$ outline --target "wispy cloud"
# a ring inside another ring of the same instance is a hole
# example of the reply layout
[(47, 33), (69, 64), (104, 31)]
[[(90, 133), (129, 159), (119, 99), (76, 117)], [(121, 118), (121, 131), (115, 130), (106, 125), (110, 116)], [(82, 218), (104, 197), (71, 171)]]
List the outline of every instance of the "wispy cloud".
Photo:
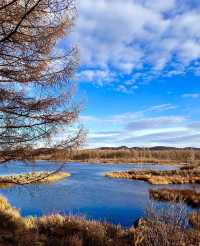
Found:
[(200, 132), (200, 121), (196, 121), (191, 123), (190, 124), (189, 122), (188, 127), (192, 129), (199, 130)]
[[(86, 124), (89, 123), (91, 124), (91, 129), (89, 133), (88, 138), (87, 144), (91, 147), (110, 146), (118, 146), (122, 145), (133, 146), (153, 146), (157, 145), (176, 146), (200, 146), (200, 121), (192, 121), (183, 116), (174, 115), (162, 116), (148, 116), (149, 111), (155, 108), (154, 114), (160, 114), (161, 110), (173, 110), (173, 107), (162, 106), (171, 104), (162, 104), (164, 105), (150, 107), (142, 111), (136, 112), (130, 112), (103, 118), (86, 116), (84, 117)], [(96, 125), (98, 129), (104, 129), (101, 131), (95, 130)]]
[(174, 116), (165, 116), (163, 117), (158, 117), (141, 119), (130, 122), (132, 123), (127, 124), (126, 129), (130, 131), (141, 130), (149, 129), (153, 129), (166, 128), (171, 126), (174, 127), (175, 125), (183, 123), (186, 120), (182, 117)]
[(118, 85), (116, 89), (116, 91), (123, 93), (130, 94), (134, 92), (134, 91), (138, 89), (138, 85), (133, 85), (135, 84), (131, 85), (130, 83), (123, 83), (125, 84)]
[(92, 83), (100, 86), (111, 83), (113, 82), (115, 78), (115, 73), (114, 75), (111, 71), (103, 69), (87, 69), (89, 70), (84, 70), (79, 72), (77, 75), (79, 79), (83, 82)]
[(86, 123), (88, 122), (98, 124), (96, 123), (103, 124), (108, 124), (108, 125), (112, 124), (116, 124), (120, 125), (125, 123), (126, 122), (130, 122), (138, 118), (143, 116), (143, 112), (141, 111), (137, 111), (139, 112), (129, 112), (121, 114), (112, 115), (112, 116), (101, 118), (88, 115), (81, 115), (80, 117), (80, 121), (84, 122), (82, 123)]
[(185, 98), (194, 98), (192, 99), (200, 98), (200, 93), (185, 93), (187, 94), (183, 94), (182, 97)]
[[(153, 113), (158, 113), (166, 111), (170, 111), (175, 109), (178, 107), (177, 106), (167, 103), (166, 104), (156, 105), (148, 107), (147, 107), (143, 110), (133, 112), (129, 112), (118, 114), (112, 115), (108, 117), (105, 117), (101, 118), (89, 115), (81, 115), (80, 117), (80, 121), (85, 122), (83, 123), (92, 122), (98, 123), (96, 122), (106, 123), (111, 124), (109, 123), (123, 124), (126, 122), (127, 124), (130, 123), (139, 119), (143, 119), (144, 116), (145, 118), (145, 114), (150, 112)], [(182, 121), (183, 119), (183, 117), (173, 117), (168, 116), (170, 117), (161, 117), (158, 119), (169, 120), (172, 118), (174, 121)]]
[(156, 112), (160, 112), (176, 109), (177, 107), (177, 106), (170, 104), (163, 104), (159, 105), (153, 106), (148, 109), (148, 111)]

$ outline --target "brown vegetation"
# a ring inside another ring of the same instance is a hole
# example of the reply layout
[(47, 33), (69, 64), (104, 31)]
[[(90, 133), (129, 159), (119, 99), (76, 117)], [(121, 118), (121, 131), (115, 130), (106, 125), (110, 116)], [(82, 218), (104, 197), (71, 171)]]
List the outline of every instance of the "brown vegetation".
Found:
[(193, 212), (189, 217), (189, 222), (192, 226), (194, 228), (198, 230), (200, 230), (200, 211), (196, 211), (198, 212)]
[(187, 189), (183, 190), (173, 189), (160, 189), (156, 190), (150, 190), (150, 198), (155, 200), (158, 201), (167, 201), (178, 202), (182, 202), (182, 201), (193, 207), (197, 207), (200, 208), (200, 192), (198, 192), (195, 190)]
[(133, 229), (125, 230), (118, 226), (92, 221), (87, 221), (81, 218), (57, 215), (46, 216), (39, 218), (28, 217), (26, 218), (22, 218), (17, 210), (12, 208), (8, 202), (4, 198), (0, 198), (0, 244), (7, 246), (14, 245), (27, 246), (34, 245), (71, 246), (116, 246), (114, 245), (125, 246), (132, 245), (134, 238)]
[(191, 148), (186, 149), (166, 148), (159, 149), (155, 148), (123, 148), (105, 148), (85, 150), (70, 151), (66, 149), (61, 149), (55, 152), (50, 151), (50, 149), (46, 149), (46, 154), (39, 157), (42, 159), (49, 159), (61, 161), (72, 161), (96, 163), (146, 163), (169, 164), (194, 164), (198, 165), (200, 162), (200, 149), (189, 149)]
[[(186, 149), (166, 148), (159, 150), (152, 148), (138, 148), (122, 149), (118, 148), (108, 149), (93, 149), (87, 150), (85, 149), (79, 150), (64, 148), (54, 149), (56, 148), (39, 148), (37, 149), (27, 149), (25, 150), (28, 160), (51, 160), (61, 162), (66, 162), (99, 163), (120, 163), (141, 163), (164, 164), (168, 164), (172, 165), (177, 164), (185, 164), (188, 168), (200, 165), (200, 149)], [(1, 151), (0, 154), (1, 157)]]
[(176, 184), (195, 183), (199, 183), (200, 181), (200, 168), (195, 168), (197, 169), (185, 170), (179, 170), (159, 171), (152, 170), (138, 171), (131, 171), (113, 172), (109, 172), (105, 174), (107, 177), (116, 178), (133, 179), (146, 181), (152, 184), (164, 185), (167, 184)]
[(188, 228), (188, 217), (187, 212), (181, 204), (171, 204), (164, 208), (159, 208), (155, 206), (150, 206), (147, 212), (146, 219), (141, 221), (140, 226), (136, 228), (136, 233), (137, 237), (143, 239), (139, 245), (144, 246), (187, 246), (189, 245), (194, 246), (198, 246), (200, 241), (200, 232), (198, 228), (194, 227)]
[(126, 148), (118, 149), (112, 148), (114, 149), (103, 149), (85, 150), (74, 152), (71, 158), (73, 160), (91, 161), (98, 162), (129, 163), (169, 163), (173, 164), (178, 163), (190, 163), (196, 161), (196, 162), (200, 161), (200, 150), (195, 151), (188, 149), (163, 149), (159, 150), (148, 148)]
[(69, 173), (58, 171), (60, 172), (51, 173), (53, 172), (34, 172), (25, 174), (21, 174), (8, 176), (0, 176), (0, 188), (4, 188), (9, 187), (13, 185), (21, 185), (35, 183), (49, 183), (58, 181), (70, 176), (70, 174)]
[(13, 245), (18, 246), (28, 246), (32, 245), (49, 246), (152, 246), (172, 246), (189, 245), (198, 246), (200, 241), (199, 229), (195, 228), (187, 229), (182, 222), (182, 214), (180, 209), (168, 210), (171, 212), (161, 211), (151, 211), (145, 220), (140, 220), (136, 228), (132, 227), (128, 229), (124, 229), (119, 226), (93, 221), (87, 221), (82, 218), (57, 215), (44, 216), (39, 218), (29, 217), (23, 218), (17, 209), (12, 208), (5, 198), (0, 197), (0, 245), (9, 246)]

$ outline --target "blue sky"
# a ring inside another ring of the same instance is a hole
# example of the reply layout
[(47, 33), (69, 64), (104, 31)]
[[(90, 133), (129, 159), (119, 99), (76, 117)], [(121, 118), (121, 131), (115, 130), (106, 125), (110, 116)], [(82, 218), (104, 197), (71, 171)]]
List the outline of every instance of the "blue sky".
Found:
[(81, 112), (80, 120), (88, 130), (87, 147), (112, 146), (150, 146), (161, 145), (182, 147), (187, 146), (193, 146), (200, 147), (200, 43), (200, 2), (196, 0), (88, 0), (82, 1), (77, 0), (78, 17), (74, 28), (67, 40), (78, 46), (80, 50), (80, 67), (76, 74), (76, 78), (79, 82), (78, 97), (85, 99), (85, 109)]

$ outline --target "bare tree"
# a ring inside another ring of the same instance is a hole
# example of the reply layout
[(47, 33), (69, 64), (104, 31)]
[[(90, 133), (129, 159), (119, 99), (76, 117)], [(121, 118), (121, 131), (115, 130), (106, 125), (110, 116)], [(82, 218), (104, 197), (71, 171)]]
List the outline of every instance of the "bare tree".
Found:
[[(78, 64), (77, 48), (70, 48), (65, 44), (68, 48), (62, 49), (63, 46), (59, 46), (59, 42), (70, 30), (73, 24), (75, 15), (75, 8), (72, 0), (1, 0), (0, 3), (0, 154), (1, 162), (15, 159), (26, 160), (31, 158), (39, 152), (31, 149), (47, 146), (54, 150), (61, 148), (73, 148), (79, 145), (82, 138), (82, 130), (80, 129), (72, 134), (66, 131), (77, 119), (79, 112), (78, 106), (73, 103), (74, 82), (71, 79)], [(62, 141), (58, 141), (53, 140), (60, 129), (64, 130)], [(43, 153), (41, 148), (39, 154)]]

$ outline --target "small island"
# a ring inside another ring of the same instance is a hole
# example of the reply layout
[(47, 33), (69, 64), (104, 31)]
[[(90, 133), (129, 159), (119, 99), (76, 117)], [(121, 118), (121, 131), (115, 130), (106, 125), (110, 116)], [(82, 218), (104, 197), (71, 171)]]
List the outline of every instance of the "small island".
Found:
[(199, 183), (200, 181), (200, 169), (198, 168), (193, 168), (186, 170), (183, 168), (181, 168), (176, 170), (160, 171), (150, 170), (134, 171), (134, 170), (118, 172), (106, 172), (105, 176), (113, 178), (127, 179), (138, 180), (146, 181), (150, 183), (151, 184), (159, 185), (176, 184), (180, 184)]
[(0, 176), (0, 188), (4, 188), (9, 187), (15, 185), (21, 185), (37, 183), (49, 183), (56, 182), (70, 176), (70, 174), (66, 172), (61, 171), (57, 172), (48, 172), (44, 171), (46, 172), (35, 172), (19, 174), (7, 176)]

